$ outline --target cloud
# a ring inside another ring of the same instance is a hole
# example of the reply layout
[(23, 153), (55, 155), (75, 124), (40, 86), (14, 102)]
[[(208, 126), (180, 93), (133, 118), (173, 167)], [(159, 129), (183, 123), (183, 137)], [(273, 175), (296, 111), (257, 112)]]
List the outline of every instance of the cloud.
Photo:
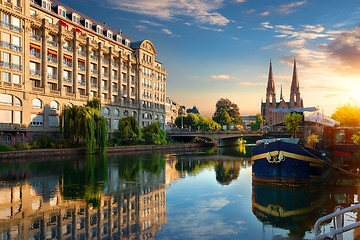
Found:
[(237, 26), (238, 29), (242, 29), (244, 27), (242, 26)]
[(295, 8), (305, 4), (308, 2), (305, 0), (303, 1), (295, 2), (287, 4), (281, 5), (280, 6), (277, 10), (280, 14), (289, 14), (295, 11)]
[(302, 25), (305, 29), (307, 31), (311, 31), (319, 33), (324, 31), (324, 27), (323, 27), (319, 24), (315, 25)]
[(234, 76), (227, 75), (223, 74), (225, 75), (210, 75), (211, 78), (216, 79), (220, 79), (227, 80), (235, 78)]
[(234, 40), (241, 40), (239, 38), (235, 37), (231, 38)]
[(306, 44), (306, 40), (304, 39), (297, 39), (299, 40), (295, 40), (282, 42), (276, 45), (278, 45), (290, 47), (302, 47)]
[(283, 38), (289, 36), (287, 35), (276, 35), (273, 37)]
[(126, 11), (146, 15), (158, 18), (164, 20), (173, 20), (180, 16), (192, 17), (197, 23), (223, 26), (231, 22), (225, 17), (216, 11), (221, 8), (223, 4), (224, 0), (206, 0), (202, 1), (184, 0), (165, 0), (159, 1), (137, 0), (105, 0), (114, 8)]
[(197, 26), (202, 29), (215, 31), (218, 32), (223, 32), (223, 30), (222, 29), (212, 28), (201, 26)]
[(268, 11), (264, 11), (266, 12), (260, 13), (260, 15), (265, 16), (271, 15), (270, 14), (270, 12)]
[(181, 36), (173, 33), (168, 29), (163, 28), (162, 31), (163, 32), (173, 37), (179, 37)]
[(146, 20), (140, 20), (139, 22), (141, 23), (148, 24), (148, 25), (161, 27), (165, 25), (159, 23), (153, 22)]
[(243, 3), (247, 0), (235, 0), (235, 2), (242, 3)]
[(249, 15), (255, 12), (257, 10), (253, 9), (251, 9), (244, 11), (245, 16), (246, 15)]
[(276, 25), (274, 26), (280, 29), (291, 30), (295, 29), (290, 25)]
[(272, 27), (269, 22), (264, 22), (260, 24), (264, 27), (264, 28), (273, 29), (273, 25)]

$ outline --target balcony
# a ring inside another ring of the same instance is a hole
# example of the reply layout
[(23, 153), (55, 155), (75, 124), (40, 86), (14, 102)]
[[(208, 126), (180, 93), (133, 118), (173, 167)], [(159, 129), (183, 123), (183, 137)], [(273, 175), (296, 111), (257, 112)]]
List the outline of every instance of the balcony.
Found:
[(39, 76), (41, 76), (41, 74), (40, 70), (32, 69), (30, 69), (30, 75)]
[(51, 56), (48, 56), (47, 60), (49, 60), (47, 61), (53, 63), (57, 64), (58, 63), (58, 59)]
[(98, 57), (94, 55), (90, 55), (90, 58), (94, 60), (98, 61)]
[(123, 70), (127, 71), (129, 69), (127, 67), (123, 65), (122, 68)]
[(49, 73), (47, 74), (47, 78), (57, 80), (58, 79), (58, 75), (57, 74)]
[(152, 88), (152, 86), (148, 84), (144, 84), (143, 82), (142, 86), (148, 88)]
[(135, 92), (131, 92), (131, 96), (135, 96)]
[(137, 72), (133, 69), (131, 69), (131, 73), (135, 74)]
[(58, 43), (54, 41), (50, 40), (49, 40), (46, 42), (50, 45), (54, 47), (58, 47)]
[(103, 87), (102, 85), (102, 89), (107, 91), (108, 90), (108, 86), (104, 85)]
[(78, 81), (78, 84), (84, 86), (87, 84), (83, 81)]
[(0, 46), (8, 49), (14, 50), (20, 52), (22, 52), (22, 48), (21, 46), (17, 46), (12, 44), (8, 42), (2, 41), (0, 41)]
[(3, 21), (0, 21), (0, 26), (11, 30), (16, 32), (21, 33), (23, 32), (23, 29), (19, 27)]
[(115, 75), (113, 75), (112, 78), (116, 80), (120, 80), (118, 79), (120, 78)]
[(111, 64), (116, 68), (119, 68), (119, 64), (115, 63)]
[(63, 46), (63, 49), (69, 52), (73, 52), (73, 48), (69, 46)]
[(30, 38), (35, 40), (38, 41), (42, 41), (42, 37), (33, 33), (30, 33)]
[(126, 90), (122, 90), (121, 94), (122, 92), (122, 95), (126, 95), (127, 93), (127, 91)]
[(122, 82), (127, 83), (127, 79), (125, 77), (124, 79), (123, 77)]
[(22, 65), (12, 63), (3, 61), (0, 61), (0, 67), (4, 67), (7, 68), (21, 71), (22, 69)]
[(96, 74), (98, 74), (98, 70), (94, 69), (91, 69), (91, 73)]
[(91, 86), (91, 87), (96, 88), (98, 87), (97, 83), (93, 83), (92, 81)]
[(86, 71), (86, 67), (83, 65), (79, 65), (78, 63), (78, 69), (82, 71)]
[(64, 65), (64, 66), (72, 68), (73, 66), (72, 62), (70, 62), (64, 59), (63, 63)]
[(102, 59), (102, 63), (107, 64), (108, 66), (109, 62), (107, 59), (106, 59)]
[(74, 98), (75, 97), (75, 93), (70, 92), (66, 92), (66, 96), (68, 96)]
[(0, 123), (0, 127), (2, 131), (7, 130), (5, 131), (10, 131), (12, 130), (17, 131), (22, 130), (26, 130), (26, 124), (22, 124), (10, 123)]
[(113, 87), (112, 90), (114, 92), (119, 93), (119, 89), (115, 87)]
[(131, 84), (135, 85), (136, 83), (136, 82), (132, 80), (131, 83)]
[(50, 89), (50, 93), (56, 95), (60, 96), (58, 95), (60, 95), (60, 91), (58, 90)]
[(82, 51), (83, 50), (78, 50), (78, 54), (81, 56), (85, 57), (86, 56), (86, 52)]
[(105, 72), (101, 75), (107, 78), (109, 77), (109, 73)]
[(36, 52), (32, 51), (30, 51), (30, 56), (38, 59), (41, 59), (41, 53)]
[(73, 83), (73, 81), (71, 77), (66, 77), (64, 76), (63, 78), (64, 82), (69, 83)]

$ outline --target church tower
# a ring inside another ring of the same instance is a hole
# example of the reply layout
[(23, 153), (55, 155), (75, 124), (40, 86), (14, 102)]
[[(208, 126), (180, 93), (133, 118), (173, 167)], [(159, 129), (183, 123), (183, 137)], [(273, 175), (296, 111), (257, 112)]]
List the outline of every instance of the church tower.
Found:
[(298, 78), (297, 73), (296, 65), (296, 61), (294, 58), (294, 64), (292, 80), (290, 94), (290, 108), (302, 108), (303, 106), (302, 100), (300, 97), (300, 91)]
[(275, 86), (273, 76), (271, 59), (270, 58), (270, 63), (268, 80), (266, 92), (266, 108), (265, 121), (270, 122), (271, 118), (271, 113), (269, 110), (269, 109), (274, 108), (276, 109), (276, 99)]

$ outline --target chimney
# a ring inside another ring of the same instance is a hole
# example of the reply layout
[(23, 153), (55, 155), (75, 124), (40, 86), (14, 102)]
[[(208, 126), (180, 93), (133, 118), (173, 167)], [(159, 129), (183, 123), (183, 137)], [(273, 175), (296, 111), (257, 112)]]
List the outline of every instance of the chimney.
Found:
[(104, 25), (107, 26), (106, 22), (104, 22)]

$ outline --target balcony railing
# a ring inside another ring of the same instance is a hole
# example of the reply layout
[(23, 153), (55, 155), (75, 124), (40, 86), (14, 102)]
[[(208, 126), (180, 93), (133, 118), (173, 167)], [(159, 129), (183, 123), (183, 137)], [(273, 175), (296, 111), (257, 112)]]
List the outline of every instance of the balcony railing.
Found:
[(127, 79), (125, 78), (123, 78), (122, 81), (123, 82), (127, 83)]
[(115, 63), (113, 63), (113, 66), (117, 68), (119, 68), (119, 64)]
[(3, 61), (0, 61), (0, 66), (3, 67), (11, 69), (13, 69), (21, 71), (22, 69), (22, 65), (12, 63)]
[(73, 81), (71, 77), (68, 77), (64, 76), (63, 78), (64, 82), (71, 83), (73, 83)]
[(103, 76), (108, 78), (109, 77), (109, 73), (104, 72), (103, 74), (102, 72), (102, 76)]
[(135, 81), (131, 81), (131, 84), (135, 85), (137, 83)]
[(135, 73), (134, 74), (137, 72), (133, 69), (131, 69), (131, 73)]
[(42, 37), (33, 33), (30, 33), (30, 38), (31, 38), (37, 41), (42, 41)]
[(34, 69), (30, 69), (30, 75), (39, 76), (41, 76), (41, 71), (39, 70)]
[(64, 59), (63, 64), (68, 67), (72, 68), (73, 66), (72, 62), (70, 62)]
[(116, 80), (119, 80), (119, 77), (115, 75), (113, 75), (112, 78)]
[(48, 72), (47, 76), (50, 80), (51, 79), (57, 80), (58, 79), (58, 75), (57, 74), (49, 73)]
[(86, 52), (82, 51), (83, 50), (78, 50), (78, 54), (81, 56), (85, 56), (84, 57), (86, 56)]
[(90, 58), (97, 61), (98, 59), (98, 57), (94, 55), (90, 55)]
[(58, 45), (58, 43), (52, 40), (48, 40), (47, 43), (52, 46), (57, 47)]
[(103, 90), (108, 90), (108, 86), (105, 85), (103, 86), (102, 87)]
[(97, 83), (93, 83), (92, 81), (91, 86), (92, 87), (97, 88), (98, 87)]
[(123, 70), (127, 71), (129, 69), (127, 67), (123, 65), (122, 68)]
[(105, 59), (102, 59), (102, 63), (107, 64), (109, 64), (109, 60)]
[(78, 84), (81, 85), (85, 86), (87, 84), (83, 81), (78, 81)]
[(22, 33), (23, 31), (23, 29), (19, 27), (3, 21), (0, 21), (0, 26), (11, 30), (14, 31), (19, 32), (17, 33)]
[(36, 52), (32, 51), (30, 51), (30, 56), (36, 58), (41, 59), (41, 53)]
[(78, 69), (82, 71), (86, 71), (86, 67), (82, 65), (78, 65)]
[(58, 59), (50, 56), (47, 57), (49, 58), (47, 58), (49, 62), (51, 62), (57, 64), (58, 63)]
[(73, 48), (69, 46), (63, 46), (63, 47), (66, 51), (71, 52), (73, 51)]
[(114, 92), (119, 93), (119, 89), (115, 87), (113, 87), (112, 90)]
[(148, 84), (144, 84), (144, 82), (142, 85), (143, 87), (152, 88), (152, 86)]
[(98, 74), (98, 70), (94, 69), (91, 69), (91, 73), (96, 74)]
[(17, 46), (8, 42), (2, 41), (0, 41), (0, 46), (3, 47), (13, 50), (20, 52), (22, 52), (22, 48), (21, 46)]
[(126, 90), (122, 90), (122, 95), (126, 95), (127, 93), (127, 91)]

